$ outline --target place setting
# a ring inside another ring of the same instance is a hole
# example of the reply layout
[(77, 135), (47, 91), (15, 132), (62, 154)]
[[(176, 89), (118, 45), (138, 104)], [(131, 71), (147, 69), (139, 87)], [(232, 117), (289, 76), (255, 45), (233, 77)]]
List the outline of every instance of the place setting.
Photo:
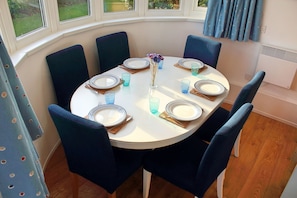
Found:
[(85, 82), (85, 87), (88, 89), (90, 89), (97, 92), (98, 93), (104, 94), (105, 92), (114, 88), (124, 83), (124, 80), (123, 80), (117, 76), (110, 74), (102, 74), (92, 77), (86, 84)]
[(108, 132), (114, 134), (115, 134), (121, 130), (125, 125), (133, 119), (133, 117), (132, 116), (127, 114), (126, 110), (121, 106), (115, 104), (115, 100), (116, 92), (111, 90), (108, 90), (104, 95), (105, 100), (105, 104), (100, 104), (90, 110), (87, 116), (87, 118), (93, 121), (95, 121), (105, 126)]
[(194, 83), (194, 88), (191, 89), (190, 93), (198, 96), (202, 97), (211, 101), (214, 101), (216, 98), (218, 96), (225, 92), (225, 87), (220, 83), (216, 81), (207, 79), (203, 79), (205, 80), (200, 80)]
[(148, 69), (150, 64), (148, 60), (144, 58), (129, 58), (124, 61), (122, 65), (118, 66), (122, 69), (123, 69), (132, 74)]
[(115, 134), (119, 131), (129, 122), (134, 118), (127, 114), (126, 110), (122, 107), (114, 104), (115, 100), (115, 96), (116, 92), (112, 90), (114, 88), (122, 84), (125, 86), (129, 86), (130, 82), (130, 73), (122, 73), (122, 80), (117, 76), (110, 74), (103, 74), (97, 75), (91, 78), (85, 85), (86, 88), (90, 89), (99, 93), (104, 94), (105, 102), (107, 104), (100, 104), (92, 109), (88, 114), (87, 118), (91, 120), (95, 121), (105, 126), (109, 133)]
[(181, 127), (186, 128), (190, 122), (197, 119), (201, 116), (203, 111), (201, 107), (195, 103), (192, 102), (187, 100), (178, 99), (170, 102), (166, 105), (165, 110), (165, 111), (158, 116), (172, 123)]
[[(110, 103), (107, 102), (107, 104), (99, 105), (90, 110), (90, 111), (87, 116), (89, 120), (95, 121), (105, 126), (108, 132), (114, 134), (115, 134), (121, 130), (126, 124), (130, 122), (133, 118), (132, 116), (127, 114), (126, 110), (122, 107), (121, 106)], [(110, 97), (109, 95), (109, 99), (105, 99), (110, 101)], [(114, 102), (114, 98), (112, 101)]]
[(201, 61), (196, 59), (188, 58), (183, 58), (178, 61), (178, 63), (174, 64), (175, 67), (187, 70), (190, 70), (192, 73), (192, 75), (197, 75), (206, 69), (207, 69), (207, 66)]

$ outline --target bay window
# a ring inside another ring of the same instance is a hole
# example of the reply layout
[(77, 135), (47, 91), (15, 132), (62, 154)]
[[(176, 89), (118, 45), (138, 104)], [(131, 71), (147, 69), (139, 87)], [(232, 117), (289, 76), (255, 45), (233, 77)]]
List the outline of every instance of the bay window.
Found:
[(132, 18), (140, 19), (144, 17), (189, 17), (193, 19), (203, 20), (206, 12), (208, 0), (120, 0), (1, 0), (0, 17), (6, 20), (0, 20), (0, 31), (3, 38), (10, 53), (12, 53), (52, 34), (66, 30), (70, 28), (79, 28), (88, 24), (94, 24), (104, 22), (108, 22), (108, 20), (120, 20)]

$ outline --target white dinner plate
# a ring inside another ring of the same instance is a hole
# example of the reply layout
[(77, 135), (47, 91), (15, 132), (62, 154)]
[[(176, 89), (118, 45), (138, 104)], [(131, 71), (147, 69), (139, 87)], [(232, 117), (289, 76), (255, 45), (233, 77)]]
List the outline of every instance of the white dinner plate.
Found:
[(206, 95), (211, 96), (216, 96), (222, 94), (225, 90), (224, 86), (220, 83), (212, 80), (198, 80), (194, 85), (194, 86), (197, 90), (199, 92)]
[(127, 115), (126, 111), (123, 107), (116, 105), (108, 104), (106, 105), (100, 105), (94, 108), (90, 111), (88, 115), (89, 119), (100, 123), (104, 125), (105, 127), (109, 127), (117, 125), (121, 123), (125, 120)]
[(126, 59), (123, 64), (126, 67), (130, 69), (141, 69), (145, 68), (149, 66), (149, 61), (147, 59), (141, 58), (128, 58), (130, 59)]
[(194, 120), (198, 118), (202, 115), (202, 110), (200, 106), (192, 102), (185, 100), (175, 100), (173, 101), (168, 103), (166, 106), (165, 110), (168, 115), (178, 120), (185, 121), (190, 121)]
[(116, 76), (112, 75), (107, 75), (108, 74), (104, 75), (97, 75), (91, 78), (89, 82), (90, 86), (97, 89), (108, 89), (112, 88), (116, 86), (120, 83), (120, 78)]
[(178, 62), (179, 65), (187, 69), (191, 69), (191, 67), (192, 63), (197, 63), (199, 69), (203, 67), (204, 65), (205, 64), (201, 61), (196, 59), (186, 58), (184, 59), (180, 59)]

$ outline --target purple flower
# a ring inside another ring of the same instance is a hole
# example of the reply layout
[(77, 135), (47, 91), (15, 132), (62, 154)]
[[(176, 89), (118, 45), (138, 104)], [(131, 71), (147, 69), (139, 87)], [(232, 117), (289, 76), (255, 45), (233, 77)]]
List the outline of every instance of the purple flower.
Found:
[(164, 59), (162, 55), (155, 53), (150, 53), (146, 55), (148, 56), (148, 57), (155, 62), (158, 63), (162, 60)]

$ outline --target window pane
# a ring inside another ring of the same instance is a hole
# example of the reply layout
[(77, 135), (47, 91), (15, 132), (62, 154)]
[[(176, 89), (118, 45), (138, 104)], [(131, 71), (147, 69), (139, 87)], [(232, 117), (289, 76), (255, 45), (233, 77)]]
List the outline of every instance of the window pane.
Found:
[(134, 10), (134, 0), (104, 0), (104, 12), (114, 12), (125, 11)]
[(43, 18), (42, 8), (40, 3), (39, 0), (29, 0), (25, 1), (13, 0), (8, 0), (8, 3), (14, 27), (15, 33), (17, 37), (33, 31), (40, 28), (44, 27), (45, 25)]
[(72, 19), (89, 15), (89, 7), (88, 0), (59, 0), (57, 1), (58, 3), (59, 15), (60, 21), (63, 21)]
[(178, 0), (149, 0), (148, 7), (148, 9), (176, 9), (178, 10), (180, 6), (180, 1)]
[(198, 7), (207, 7), (208, 1), (209, 0), (198, 0)]

